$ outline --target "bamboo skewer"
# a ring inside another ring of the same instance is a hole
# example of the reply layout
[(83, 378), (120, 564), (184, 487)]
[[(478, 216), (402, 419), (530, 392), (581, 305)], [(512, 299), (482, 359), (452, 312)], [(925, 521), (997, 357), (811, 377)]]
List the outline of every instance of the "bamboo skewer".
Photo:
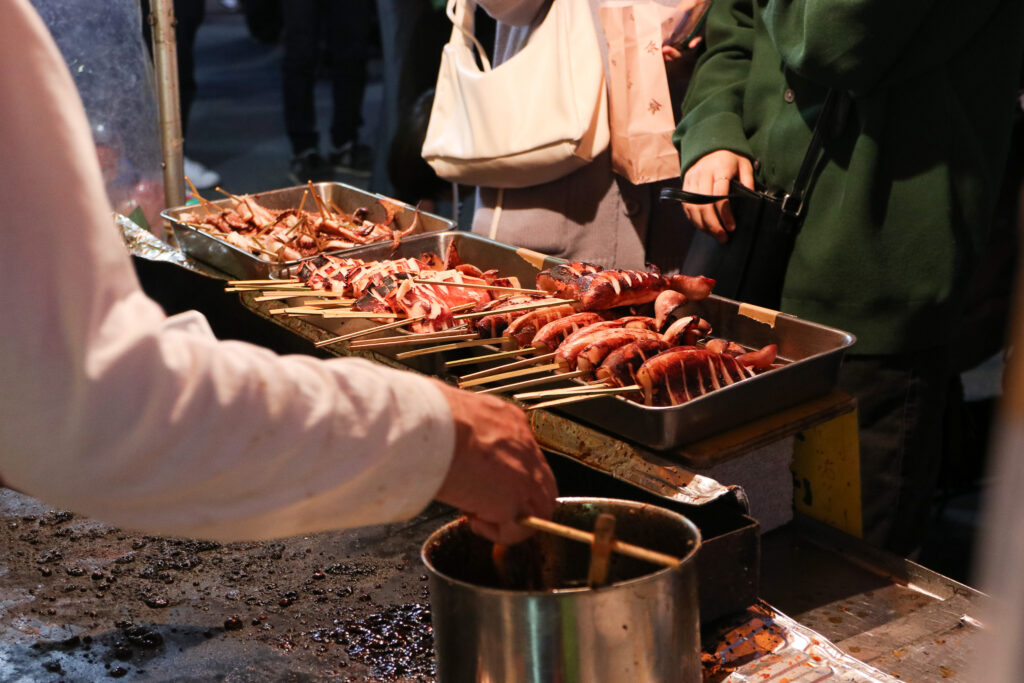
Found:
[(612, 395), (643, 390), (639, 385), (631, 385), (619, 387), (610, 386), (602, 382), (588, 384), (577, 387), (524, 393), (515, 395), (514, 398), (519, 399), (542, 398), (560, 396), (572, 396), (593, 395), (597, 396), (606, 395)]
[(602, 382), (597, 382), (564, 388), (552, 389), (515, 394), (513, 397), (518, 400), (522, 400), (584, 394), (590, 393), (609, 388), (609, 385)]
[(554, 306), (559, 305), (577, 303), (573, 300), (565, 299), (550, 299), (527, 304), (494, 310), (476, 311), (469, 313), (455, 316), (454, 319), (458, 320), (483, 317), (497, 313), (507, 313)]
[(362, 330), (357, 331), (320, 341), (315, 343), (315, 347), (321, 347), (349, 340), (387, 330), (398, 328), (408, 324), (426, 319), (426, 315), (422, 315), (376, 326)]
[(605, 394), (593, 392), (580, 395), (572, 395), (565, 397), (542, 402), (523, 407), (523, 411), (529, 411), (562, 405), (576, 403), (599, 398)]
[(284, 284), (276, 286), (271, 290), (267, 285), (257, 286), (235, 286), (225, 288), (224, 292), (231, 292), (258, 291), (266, 293), (271, 291), (276, 292), (309, 293), (315, 291), (310, 288), (303, 285), (298, 285)]
[[(393, 319), (400, 318), (399, 314), (391, 312), (358, 311), (350, 310), (346, 311), (332, 310), (319, 311), (324, 318), (353, 318), (376, 319)], [(401, 318), (407, 322), (412, 319), (406, 318)]]
[(449, 342), (464, 341), (472, 339), (475, 340), (477, 336), (475, 333), (464, 333), (462, 334), (451, 334), (439, 336), (433, 336), (422, 338), (411, 337), (402, 341), (391, 341), (379, 342), (376, 340), (367, 340), (350, 345), (349, 349), (365, 349), (404, 346), (412, 346), (422, 344), (428, 344), (436, 342)]
[[(535, 530), (559, 536), (567, 539), (590, 544), (594, 544), (594, 534), (571, 527), (533, 516), (525, 516), (517, 521), (522, 525)], [(625, 555), (657, 565), (673, 568), (677, 567), (683, 562), (680, 558), (617, 540), (612, 540), (610, 544), (612, 552)]]
[(588, 585), (592, 588), (598, 588), (604, 585), (607, 580), (616, 523), (616, 518), (611, 513), (600, 513), (596, 519), (590, 551), (590, 560), (588, 570)]
[[(471, 336), (467, 334), (462, 337), (466, 340), (453, 343), (445, 344), (413, 351), (403, 352), (396, 355), (396, 359), (402, 359), (441, 352), (490, 344), (494, 343), (495, 339), (484, 339), (474, 338), (475, 334)], [(458, 337), (452, 337), (454, 341)]]
[(355, 301), (355, 299), (302, 299), (302, 306), (318, 306), (324, 308), (349, 308)]
[(505, 379), (509, 379), (522, 376), (557, 370), (560, 366), (557, 364), (551, 364), (542, 366), (522, 369), (472, 380), (459, 382), (459, 388), (467, 388)]
[(230, 286), (252, 286), (268, 284), (278, 285), (279, 284), (301, 284), (301, 280), (297, 278), (291, 278), (289, 279), (264, 279), (242, 280), (230, 280), (226, 283)]
[(584, 371), (573, 371), (573, 372), (553, 374), (548, 376), (514, 383), (505, 385), (500, 385), (476, 392), (483, 394), (488, 394), (503, 393), (548, 383), (566, 380), (585, 375)]
[[(260, 296), (254, 298), (253, 301), (258, 302), (294, 298), (306, 293), (301, 291), (297, 292), (284, 290), (285, 291), (262, 291)], [(255, 292), (259, 290), (251, 290)], [(308, 303), (307, 300), (304, 304)]]
[[(463, 381), (477, 379), (481, 377), (489, 377), (493, 375), (499, 375), (518, 368), (527, 368), (552, 359), (556, 356), (553, 350), (552, 352), (512, 361), (507, 363), (503, 366), (498, 366), (481, 370), (459, 378)], [(516, 349), (520, 353), (524, 352), (524, 349)]]
[[(458, 334), (470, 334), (464, 325), (442, 330), (420, 333), (410, 333), (406, 334), (352, 342), (352, 346), (357, 347), (363, 344), (369, 344), (402, 343), (413, 339), (417, 339), (427, 341), (435, 341), (442, 338)], [(477, 333), (473, 333), (475, 337)]]
[[(485, 289), (491, 291), (526, 294), (534, 294), (547, 297), (550, 293), (544, 290), (531, 289), (492, 285), (477, 283), (462, 283), (424, 278), (413, 278), (412, 281), (417, 284), (422, 284), (437, 285), (451, 287), (460, 287), (474, 289)], [(511, 309), (500, 309), (503, 311)]]
[(321, 315), (325, 310), (316, 306), (299, 306), (271, 309), (268, 312), (273, 315)]
[[(513, 357), (520, 355), (527, 355), (536, 351), (532, 346), (525, 349), (519, 349), (472, 357), (452, 360), (445, 362), (445, 367), (448, 368), (479, 364)], [(507, 338), (503, 337), (499, 339), (499, 343), (504, 342)], [(471, 377), (468, 375), (463, 378), (467, 379)]]

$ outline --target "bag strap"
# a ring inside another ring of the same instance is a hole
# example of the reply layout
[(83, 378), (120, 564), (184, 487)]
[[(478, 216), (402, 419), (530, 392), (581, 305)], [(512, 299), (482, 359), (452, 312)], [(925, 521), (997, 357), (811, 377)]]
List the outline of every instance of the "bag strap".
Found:
[[(812, 138), (799, 169), (791, 191), (781, 197), (781, 209), (783, 213), (792, 217), (799, 217), (803, 211), (805, 195), (810, 184), (813, 173), (826, 138), (837, 131), (845, 119), (845, 113), (848, 101), (838, 90), (829, 89), (820, 114), (813, 129)], [(724, 195), (709, 195), (673, 188), (663, 188), (658, 196), (663, 200), (672, 200), (690, 204), (703, 205), (741, 196), (740, 191), (732, 191)], [(843, 106), (838, 116), (833, 115), (842, 98)], [(830, 127), (835, 118), (835, 126)]]
[[(451, 21), (455, 30), (459, 31), (470, 46), (475, 48), (484, 72), (492, 71), (491, 65), (485, 49), (475, 36), (474, 19), (476, 4), (474, 0), (448, 0), (446, 7), (446, 14)], [(454, 29), (452, 38), (454, 40)]]

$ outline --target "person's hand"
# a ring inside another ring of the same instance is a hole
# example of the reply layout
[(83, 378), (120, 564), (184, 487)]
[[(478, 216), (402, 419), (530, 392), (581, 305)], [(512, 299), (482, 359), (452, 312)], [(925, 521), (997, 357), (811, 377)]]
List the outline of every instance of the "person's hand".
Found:
[(702, 36), (696, 36), (682, 50), (675, 46), (662, 44), (661, 51), (667, 74), (670, 80), (685, 76), (688, 81), (697, 59), (698, 54), (696, 49), (702, 41)]
[[(683, 190), (708, 195), (726, 195), (729, 191), (729, 182), (736, 177), (741, 184), (750, 189), (754, 190), (753, 166), (748, 158), (727, 150), (717, 150), (702, 157), (687, 170), (683, 178)], [(735, 222), (728, 200), (722, 200), (713, 204), (704, 205), (688, 204), (683, 205), (685, 213), (696, 228), (710, 234), (720, 243), (725, 243), (728, 239), (728, 233), (735, 229)]]
[(532, 532), (515, 521), (526, 514), (550, 519), (554, 510), (557, 491), (554, 477), (533, 436), (524, 413), (517, 407), (493, 396), (467, 392), (441, 384), (455, 421), (456, 433), (455, 454), (444, 482), (435, 497), (440, 501), (458, 507), (469, 515), (471, 530), (493, 542), (507, 545), (517, 543), (531, 536)]

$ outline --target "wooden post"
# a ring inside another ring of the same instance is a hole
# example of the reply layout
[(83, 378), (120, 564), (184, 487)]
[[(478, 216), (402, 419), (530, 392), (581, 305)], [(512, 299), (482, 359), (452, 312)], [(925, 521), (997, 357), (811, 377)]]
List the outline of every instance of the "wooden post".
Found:
[(150, 16), (144, 19), (150, 23), (152, 39), (159, 115), (159, 124), (163, 157), (163, 170), (166, 207), (182, 206), (185, 202), (185, 186), (183, 160), (183, 142), (180, 112), (177, 52), (174, 28), (176, 24), (173, 7), (173, 0), (152, 0)]

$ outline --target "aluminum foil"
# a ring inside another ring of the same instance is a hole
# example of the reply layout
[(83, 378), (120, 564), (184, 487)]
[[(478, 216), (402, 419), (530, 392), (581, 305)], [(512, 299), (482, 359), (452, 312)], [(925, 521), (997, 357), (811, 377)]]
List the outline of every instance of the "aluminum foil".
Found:
[(179, 249), (161, 240), (148, 230), (144, 229), (129, 218), (121, 214), (115, 214), (115, 222), (132, 256), (152, 261), (169, 263), (186, 269), (201, 275), (218, 279), (229, 279), (227, 275), (201, 262), (194, 260)]
[(899, 680), (845, 653), (824, 637), (764, 603), (748, 608), (744, 616), (730, 622), (705, 639), (702, 654), (704, 683), (797, 683), (803, 681), (839, 681), (853, 683), (877, 683), (894, 682)]

